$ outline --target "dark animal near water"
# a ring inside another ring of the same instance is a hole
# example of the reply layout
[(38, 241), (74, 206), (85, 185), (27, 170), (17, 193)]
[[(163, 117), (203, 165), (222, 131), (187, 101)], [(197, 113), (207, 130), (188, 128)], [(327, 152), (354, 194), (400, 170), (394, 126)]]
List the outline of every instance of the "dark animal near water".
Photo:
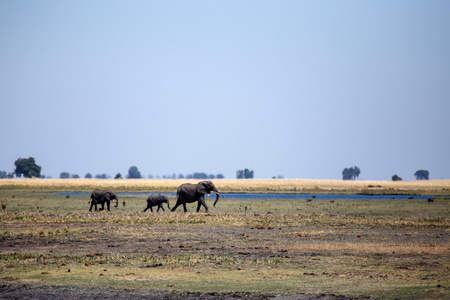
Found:
[(92, 207), (95, 206), (95, 211), (97, 211), (97, 204), (101, 204), (102, 206), (103, 207), (98, 210), (104, 210), (104, 205), (106, 202), (107, 206), (107, 210), (110, 211), (110, 202), (115, 199), (117, 204), (113, 207), (118, 207), (118, 199), (115, 193), (111, 191), (107, 190), (103, 190), (97, 189), (92, 192), (89, 202), (91, 203), (91, 205), (89, 211), (92, 211)]
[(164, 195), (158, 194), (152, 194), (154, 195), (149, 195), (146, 201), (147, 201), (147, 206), (144, 210), (143, 212), (145, 212), (149, 209), (153, 212), (152, 206), (158, 206), (157, 213), (161, 208), (163, 212), (164, 211), (165, 211), (162, 204), (165, 203), (167, 203), (167, 205), (170, 211), (169, 201), (168, 197)]
[(192, 203), (198, 201), (197, 211), (198, 213), (202, 205), (205, 207), (205, 211), (208, 212), (208, 207), (206, 204), (204, 196), (205, 194), (209, 194), (212, 192), (216, 193), (216, 199), (213, 206), (215, 206), (219, 198), (219, 192), (215, 186), (211, 181), (201, 181), (200, 183), (194, 184), (187, 183), (180, 186), (177, 191), (177, 201), (176, 205), (172, 209), (174, 212), (179, 205), (183, 205), (184, 209), (184, 212), (187, 212), (186, 203)]

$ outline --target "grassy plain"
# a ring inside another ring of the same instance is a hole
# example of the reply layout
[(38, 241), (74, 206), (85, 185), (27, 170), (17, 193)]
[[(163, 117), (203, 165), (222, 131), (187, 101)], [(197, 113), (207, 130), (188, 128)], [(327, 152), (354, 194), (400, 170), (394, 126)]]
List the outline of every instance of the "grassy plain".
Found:
[[(210, 213), (194, 213), (196, 205), (188, 205), (189, 213), (175, 212), (143, 213), (146, 195), (119, 195), (119, 207), (109, 212), (88, 212), (88, 195), (65, 195), (48, 193), (52, 191), (90, 191), (96, 187), (110, 188), (116, 191), (173, 192), (184, 180), (97, 180), (25, 179), (0, 181), (0, 199), (7, 205), (0, 215), (0, 295), (6, 298), (20, 296), (20, 287), (31, 286), (36, 299), (48, 297), (49, 291), (64, 291), (80, 296), (93, 296), (92, 286), (102, 291), (99, 297), (129, 298), (131, 290), (134, 296), (164, 297), (178, 299), (194, 294), (201, 298), (211, 294), (216, 298), (247, 295), (269, 298), (278, 294), (293, 297), (324, 296), (420, 299), (450, 299), (450, 202), (449, 193), (450, 181), (376, 182), (297, 180), (213, 180), (223, 193), (252, 191), (267, 192), (370, 192), (379, 193), (384, 189), (390, 194), (436, 194), (432, 203), (422, 199), (388, 199), (374, 200), (352, 199), (247, 199), (221, 198), (215, 208), (209, 198)], [(175, 199), (170, 196), (172, 206)]]
[[(404, 194), (417, 194), (450, 195), (450, 180), (386, 181), (358, 181), (299, 179), (215, 179), (214, 182), (220, 191), (229, 193), (234, 192), (267, 192), (316, 193), (354, 193), (387, 194), (393, 193)], [(89, 192), (98, 187), (107, 188), (119, 192), (175, 192), (179, 185), (183, 183), (196, 183), (201, 180), (195, 179), (190, 180), (182, 179), (2, 179), (0, 182), (0, 190), (10, 190), (55, 191), (85, 191)]]

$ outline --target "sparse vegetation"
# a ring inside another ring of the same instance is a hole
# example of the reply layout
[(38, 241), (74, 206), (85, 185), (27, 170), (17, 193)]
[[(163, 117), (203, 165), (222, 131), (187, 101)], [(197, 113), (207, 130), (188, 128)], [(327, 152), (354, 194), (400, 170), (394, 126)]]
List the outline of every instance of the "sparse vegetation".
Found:
[(0, 264), (2, 287), (16, 285), (21, 287), (18, 292), (31, 282), (39, 286), (65, 287), (84, 293), (94, 286), (110, 295), (125, 294), (124, 288), (140, 296), (151, 292), (166, 295), (189, 293), (241, 293), (301, 295), (328, 295), (358, 297), (409, 298), (434, 298), (441, 299), (449, 297), (450, 275), (448, 271), (450, 219), (450, 197), (435, 195), (433, 204), (423, 199), (387, 199), (373, 200), (351, 199), (312, 199), (309, 203), (303, 199), (234, 199), (226, 193), (232, 189), (273, 191), (316, 190), (349, 191), (373, 189), (398, 193), (404, 190), (449, 195), (449, 181), (375, 182), (292, 180), (214, 180), (215, 184), (225, 197), (208, 213), (195, 213), (195, 204), (188, 205), (189, 212), (142, 213), (147, 195), (119, 195), (119, 200), (128, 203), (109, 212), (88, 212), (88, 195), (65, 195), (48, 193), (55, 190), (91, 191), (94, 185), (121, 191), (175, 190), (180, 180), (98, 180), (94, 179), (10, 180), (0, 181), (0, 196), (8, 208), (0, 214), (1, 225)]

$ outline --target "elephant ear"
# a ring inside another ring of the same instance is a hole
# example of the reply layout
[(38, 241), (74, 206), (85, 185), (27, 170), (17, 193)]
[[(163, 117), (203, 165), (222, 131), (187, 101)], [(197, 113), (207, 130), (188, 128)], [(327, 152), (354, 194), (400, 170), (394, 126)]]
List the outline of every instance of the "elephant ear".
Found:
[(204, 194), (208, 194), (209, 192), (207, 184), (203, 183), (205, 182), (201, 182), (197, 184), (197, 192), (204, 195)]

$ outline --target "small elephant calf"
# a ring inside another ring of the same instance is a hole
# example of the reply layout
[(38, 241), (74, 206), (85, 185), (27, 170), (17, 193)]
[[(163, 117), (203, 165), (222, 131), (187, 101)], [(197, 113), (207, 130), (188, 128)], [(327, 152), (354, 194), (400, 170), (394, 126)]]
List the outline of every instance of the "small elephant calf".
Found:
[(147, 206), (144, 210), (143, 212), (145, 212), (149, 209), (153, 212), (152, 206), (158, 206), (157, 212), (161, 209), (163, 210), (161, 211), (165, 211), (162, 205), (164, 203), (166, 203), (170, 211), (171, 209), (169, 205), (169, 200), (167, 196), (159, 194), (151, 194), (153, 195), (149, 195), (147, 199)]

